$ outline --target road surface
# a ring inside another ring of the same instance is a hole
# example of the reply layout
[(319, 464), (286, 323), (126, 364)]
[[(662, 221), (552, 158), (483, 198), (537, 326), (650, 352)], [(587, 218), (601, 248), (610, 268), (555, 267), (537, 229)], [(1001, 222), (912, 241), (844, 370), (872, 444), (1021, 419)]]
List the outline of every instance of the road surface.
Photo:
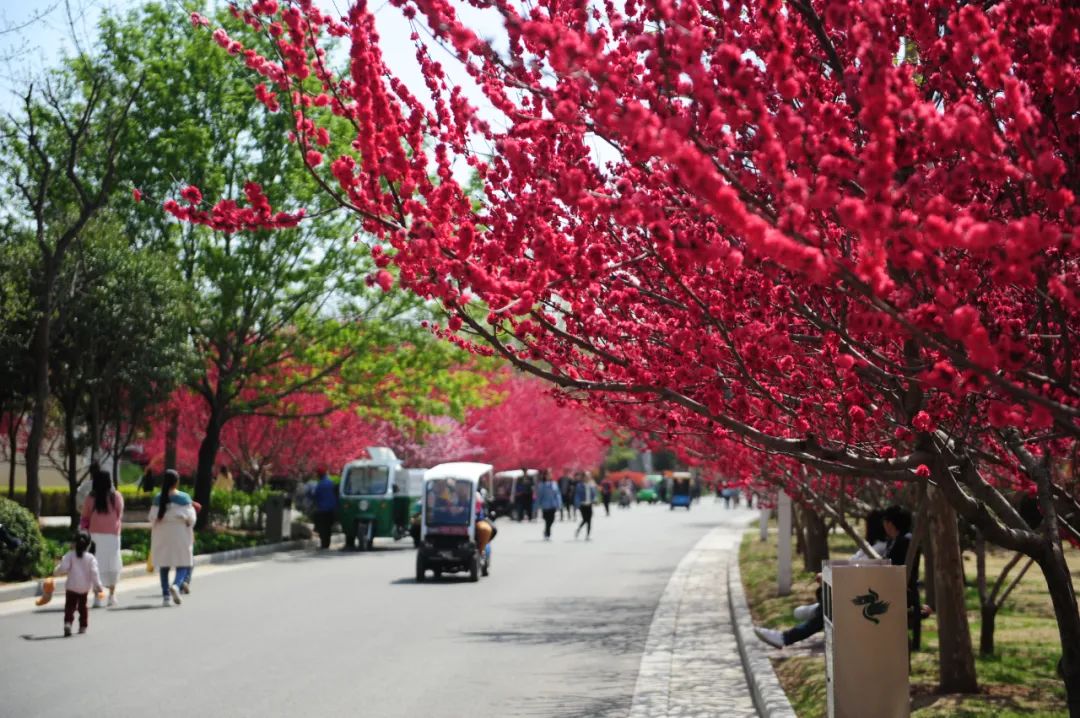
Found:
[(120, 608), (91, 610), (89, 634), (62, 639), (62, 596), (36, 611), (29, 600), (0, 604), (0, 717), (139, 716), (205, 718), (213, 716), (358, 716), (620, 718), (629, 714), (655, 609), (679, 563), (705, 535), (723, 535), (727, 552), (752, 515), (748, 510), (725, 510), (708, 498), (690, 511), (643, 505), (594, 517), (593, 541), (575, 540), (571, 522), (556, 522), (552, 542), (542, 541), (542, 522), (516, 524), (500, 519), (491, 576), (475, 584), (454, 577), (415, 583), (412, 544), (387, 542), (368, 554), (336, 552), (280, 554), (259, 562), (197, 568), (192, 592), (179, 607), (162, 608), (157, 580), (149, 576), (122, 583)]

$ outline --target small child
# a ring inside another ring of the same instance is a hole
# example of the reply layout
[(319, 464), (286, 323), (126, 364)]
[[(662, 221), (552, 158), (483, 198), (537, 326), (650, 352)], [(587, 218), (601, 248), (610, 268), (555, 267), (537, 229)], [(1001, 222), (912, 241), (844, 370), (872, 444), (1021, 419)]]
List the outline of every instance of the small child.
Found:
[(73, 549), (65, 554), (54, 571), (54, 575), (67, 575), (64, 617), (64, 636), (69, 637), (72, 633), (72, 626), (76, 609), (79, 614), (79, 634), (85, 633), (88, 626), (87, 595), (91, 589), (99, 593), (103, 591), (99, 575), (96, 558), (89, 551), (91, 537), (87, 532), (79, 530), (73, 542)]

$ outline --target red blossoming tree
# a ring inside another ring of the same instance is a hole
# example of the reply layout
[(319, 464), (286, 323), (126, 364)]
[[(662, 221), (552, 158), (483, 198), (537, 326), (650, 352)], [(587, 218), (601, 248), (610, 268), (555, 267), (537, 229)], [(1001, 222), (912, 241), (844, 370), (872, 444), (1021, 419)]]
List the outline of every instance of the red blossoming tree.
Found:
[[(236, 417), (223, 427), (217, 461), (261, 484), (273, 476), (310, 477), (321, 464), (336, 472), (348, 461), (363, 456), (367, 446), (380, 443), (379, 431), (373, 423), (365, 422), (357, 411), (350, 407), (337, 407), (325, 394), (297, 393), (275, 408), (277, 415), (250, 414)], [(154, 422), (143, 448), (155, 470), (163, 470), (170, 426), (169, 416), (177, 416), (176, 467), (181, 473), (192, 476), (197, 472), (202, 435), (210, 410), (203, 399), (189, 390), (183, 389), (176, 392), (168, 403), (158, 408), (159, 421)]]
[[(1060, 536), (1076, 534), (1076, 450), (1080, 429), (1078, 369), (1080, 132), (1080, 8), (1062, 1), (962, 4), (933, 0), (752, 0), (748, 2), (550, 2), (535, 6), (496, 0), (484, 6), (503, 19), (506, 49), (494, 49), (460, 21), (450, 0), (394, 0), (418, 28), (413, 38), (430, 97), (421, 102), (382, 60), (373, 12), (357, 1), (344, 18), (329, 17), (308, 1), (261, 0), (236, 11), (260, 40), (247, 42), (216, 29), (215, 40), (265, 79), (256, 92), (270, 112), (292, 112), (294, 141), (325, 191), (375, 235), (376, 281), (386, 289), (394, 281), (444, 306), (448, 319), (437, 332), (480, 353), (498, 353), (628, 426), (681, 436), (696, 454), (720, 460), (745, 446), (829, 477), (918, 483), (928, 492), (925, 506), (935, 558), (943, 690), (974, 691), (975, 677), (960, 576), (957, 513), (993, 542), (1033, 557), (1046, 579), (1060, 631), (1070, 714), (1080, 717), (1080, 616)], [(270, 227), (302, 221), (300, 208), (245, 207), (225, 199), (209, 212), (175, 204), (165, 207), (181, 219), (222, 229)], [(450, 48), (498, 115), (498, 123), (477, 112), (430, 54), (424, 36)], [(348, 121), (351, 149), (325, 158), (332, 118)], [(1015, 506), (1018, 491), (1038, 497), (1039, 522), (1025, 521)], [(336, 68), (324, 46), (332, 37), (348, 40), (348, 67)], [(453, 174), (457, 161), (474, 167), (483, 201)], [(805, 474), (789, 470), (775, 479), (798, 486)], [(254, 50), (268, 40), (275, 51), (267, 57)]]
[(470, 442), (479, 450), (477, 459), (494, 465), (496, 470), (521, 469), (550, 469), (556, 479), (561, 473), (587, 469), (594, 470), (602, 461), (609, 443), (600, 435), (601, 427), (588, 412), (579, 407), (552, 396), (550, 387), (532, 377), (513, 374), (495, 378), (493, 389), (499, 393), (498, 399), (488, 406), (472, 410), (468, 418)]

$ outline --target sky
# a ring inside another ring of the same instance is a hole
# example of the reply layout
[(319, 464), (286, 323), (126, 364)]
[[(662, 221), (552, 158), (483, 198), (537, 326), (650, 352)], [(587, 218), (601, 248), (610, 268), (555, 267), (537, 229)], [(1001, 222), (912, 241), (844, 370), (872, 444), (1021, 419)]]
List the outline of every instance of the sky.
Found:
[[(17, 94), (28, 82), (59, 62), (63, 55), (74, 51), (77, 43), (84, 46), (91, 44), (95, 24), (103, 11), (122, 12), (139, 6), (143, 0), (0, 0), (0, 111), (9, 112), (17, 106)], [(424, 98), (428, 95), (416, 61), (413, 44), (409, 41), (410, 27), (400, 13), (385, 0), (370, 0), (376, 9), (377, 25), (386, 62), (418, 97)], [(481, 38), (489, 39), (502, 35), (502, 25), (496, 14), (484, 12), (463, 4), (462, 17)], [(470, 100), (484, 111), (487, 103), (457, 62), (443, 49), (433, 49), (433, 55), (445, 65), (452, 80), (461, 84)], [(327, 10), (345, 10), (350, 0), (316, 0)]]
[[(91, 47), (95, 36), (95, 26), (104, 11), (121, 13), (140, 6), (146, 0), (0, 0), (0, 114), (10, 114), (18, 111), (20, 95), (29, 82), (41, 76), (46, 69), (59, 63), (65, 54), (73, 54), (77, 47)], [(412, 31), (408, 22), (388, 0), (368, 0), (375, 9), (376, 21), (385, 61), (390, 68), (418, 98), (430, 107), (429, 95), (415, 57), (415, 48), (409, 37)], [(505, 127), (505, 118), (493, 108), (450, 52), (429, 42), (431, 55), (443, 64), (450, 82), (460, 85), (466, 98), (478, 109), (478, 114), (494, 128)], [(500, 15), (494, 10), (483, 11), (473, 7), (465, 0), (452, 0), (461, 18), (481, 39), (491, 41), (497, 52), (506, 50), (505, 32)], [(608, 147), (595, 138), (589, 137), (594, 160), (600, 165), (616, 157)], [(347, 8), (351, 0), (315, 0), (325, 9), (339, 15)], [(471, 170), (460, 157), (453, 169), (460, 182), (466, 179)], [(219, 6), (225, 4), (220, 0), (208, 0)], [(176, 3), (180, 0), (157, 0), (161, 2)], [(480, 152), (489, 148), (474, 146)]]

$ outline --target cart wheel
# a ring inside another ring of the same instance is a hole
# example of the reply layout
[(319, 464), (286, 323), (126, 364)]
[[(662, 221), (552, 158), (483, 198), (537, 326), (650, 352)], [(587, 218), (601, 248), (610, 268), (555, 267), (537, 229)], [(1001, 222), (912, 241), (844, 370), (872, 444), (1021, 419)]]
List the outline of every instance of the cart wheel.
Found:
[(374, 546), (374, 536), (369, 538), (365, 538), (364, 541), (366, 545), (366, 550), (371, 551)]
[(348, 551), (349, 550), (355, 550), (356, 539), (355, 535), (345, 534), (345, 542), (344, 549)]
[(469, 578), (470, 582), (477, 582), (479, 578), (479, 556), (475, 556), (470, 560), (469, 571)]
[(424, 582), (425, 578), (425, 566), (420, 556), (418, 556), (416, 563), (416, 582), (420, 583)]

